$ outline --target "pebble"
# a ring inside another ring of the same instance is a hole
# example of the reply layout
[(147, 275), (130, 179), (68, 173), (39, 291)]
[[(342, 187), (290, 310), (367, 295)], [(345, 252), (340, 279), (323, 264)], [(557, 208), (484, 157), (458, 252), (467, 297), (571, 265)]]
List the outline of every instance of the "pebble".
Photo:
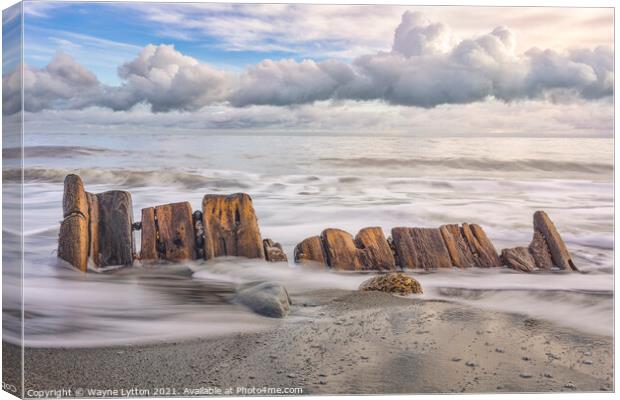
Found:
[(459, 357), (454, 357), (450, 360), (456, 362), (462, 361), (461, 360), (461, 358)]
[(320, 379), (319, 384), (323, 385), (327, 384), (327, 381), (321, 380)]
[(583, 359), (582, 364), (588, 365), (592, 365), (593, 364), (592, 360), (584, 360)]
[(290, 373), (286, 375), (288, 376), (286, 377), (291, 378), (296, 378), (296, 374), (292, 373)]
[(572, 389), (576, 389), (576, 387), (573, 382), (569, 382), (563, 386), (566, 388)]
[(467, 363), (466, 361), (466, 366), (473, 367), (477, 366), (476, 365), (474, 362), (470, 361), (468, 361)]
[(522, 378), (526, 378), (525, 379), (533, 377), (532, 376), (532, 374), (528, 373), (523, 372), (525, 373), (521, 373), (518, 375)]
[(523, 356), (522, 359), (524, 361), (530, 361), (531, 359), (527, 356)]
[(502, 348), (497, 348), (494, 350), (498, 353), (504, 353), (504, 349)]
[(368, 360), (370, 358), (367, 356), (361, 356), (360, 358), (364, 360)]
[(553, 376), (549, 373), (544, 373), (544, 377), (549, 378), (553, 378)]

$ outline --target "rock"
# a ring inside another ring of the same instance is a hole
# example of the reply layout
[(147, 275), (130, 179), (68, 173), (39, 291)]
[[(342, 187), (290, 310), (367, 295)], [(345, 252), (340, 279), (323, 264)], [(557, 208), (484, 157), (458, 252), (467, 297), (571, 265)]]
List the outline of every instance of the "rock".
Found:
[(529, 246), (529, 250), (536, 264), (537, 268), (544, 270), (551, 270), (553, 267), (553, 263), (550, 250), (545, 239), (543, 235), (540, 231), (536, 230), (535, 229), (532, 240)]
[(534, 213), (534, 229), (540, 232), (544, 238), (550, 251), (552, 260), (555, 266), (564, 270), (569, 270), (578, 271), (567, 249), (565, 244), (555, 226), (548, 216), (544, 211), (538, 211)]
[(359, 290), (364, 291), (379, 291), (398, 294), (402, 295), (419, 294), (423, 293), (420, 283), (416, 280), (402, 273), (393, 272), (374, 277), (365, 281), (360, 285)]
[(472, 252), (464, 236), (462, 228), (455, 224), (445, 225), (440, 227), (440, 231), (444, 240), (446, 247), (448, 250), (453, 265), (459, 268), (475, 267), (477, 266), (476, 257)]
[(270, 282), (262, 282), (260, 283), (253, 283), (244, 285), (240, 287), (235, 297), (235, 301), (248, 307), (258, 314), (274, 318), (284, 318), (290, 311), (290, 307), (291, 303), (290, 298), (286, 289), (283, 285)]
[(131, 193), (124, 191), (109, 191), (97, 194), (97, 198), (99, 206), (98, 237), (99, 235), (99, 262), (98, 266), (132, 265), (135, 250), (132, 230), (133, 220), (133, 211)]
[(189, 259), (196, 259), (196, 240), (191, 205), (187, 202), (180, 202), (142, 209), (141, 250), (141, 260), (145, 261), (162, 259), (172, 261), (179, 261)]
[(228, 196), (220, 195), (205, 195), (202, 202), (203, 220), (203, 226), (205, 233), (205, 260), (221, 256), (241, 256), (249, 258), (265, 258), (262, 239), (260, 233), (255, 213), (250, 196), (244, 193), (239, 193)]
[(362, 250), (362, 259), (363, 263), (367, 269), (376, 270), (395, 270), (396, 266), (394, 257), (391, 248), (380, 227), (368, 227), (359, 231), (355, 238), (355, 243), (358, 248)]
[(421, 228), (410, 228), (398, 227), (392, 229), (392, 236), (401, 267), (410, 269), (419, 268), (430, 269), (443, 268), (447, 268), (452, 266), (451, 258), (439, 229)]
[(470, 224), (464, 223), (462, 226), (463, 232), (471, 251), (477, 257), (477, 265), (482, 268), (501, 267), (502, 265), (501, 261), (492, 243), (488, 238), (482, 227), (476, 224)]
[(270, 262), (288, 262), (288, 259), (281, 246), (280, 243), (274, 242), (270, 239), (264, 239), (263, 243), (265, 255), (265, 259)]
[(294, 252), (294, 259), (295, 263), (318, 263), (327, 266), (326, 256), (325, 253), (321, 238), (318, 235), (304, 239), (303, 241), (296, 245)]
[(508, 267), (517, 270), (525, 272), (531, 272), (536, 269), (536, 265), (535, 261), (528, 248), (524, 247), (518, 247), (514, 248), (508, 249), (503, 249), (501, 254), (504, 262)]
[(331, 268), (342, 270), (356, 271), (363, 270), (365, 266), (362, 261), (363, 256), (360, 250), (356, 246), (352, 235), (345, 231), (338, 229), (328, 228), (323, 231), (321, 235), (322, 242), (324, 243), (327, 263)]
[(525, 372), (523, 372), (519, 374), (520, 377), (526, 379), (532, 378), (532, 374)]
[(63, 206), (63, 215), (64, 219), (61, 223), (58, 242), (58, 257), (69, 263), (81, 271), (85, 272), (87, 268), (90, 249), (89, 214), (89, 208), (87, 196), (81, 179), (78, 175), (69, 174), (65, 179), (64, 183)]

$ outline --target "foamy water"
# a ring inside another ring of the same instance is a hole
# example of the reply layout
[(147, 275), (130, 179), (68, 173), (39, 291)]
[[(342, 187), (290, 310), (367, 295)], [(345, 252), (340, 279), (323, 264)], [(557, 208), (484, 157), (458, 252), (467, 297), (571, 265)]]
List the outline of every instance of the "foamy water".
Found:
[[(80, 274), (59, 264), (54, 253), (61, 217), (62, 181), (67, 173), (80, 173), (89, 192), (122, 189), (132, 192), (135, 217), (142, 207), (187, 200), (197, 209), (204, 194), (246, 192), (252, 196), (263, 236), (281, 242), (290, 259), (296, 243), (331, 226), (354, 232), (366, 226), (381, 226), (388, 235), (393, 226), (436, 227), (445, 223), (470, 222), (482, 224), (497, 248), (528, 244), (532, 234), (532, 213), (540, 208), (547, 211), (560, 230), (583, 274), (522, 274), (509, 271), (451, 270), (429, 274), (413, 271), (425, 288), (424, 298), (444, 298), (481, 307), (519, 313), (593, 333), (611, 335), (613, 328), (613, 147), (611, 139), (435, 139), (303, 136), (110, 135), (104, 138), (85, 135), (28, 136), (26, 140), (25, 203), (25, 266), (24, 270), (25, 338), (29, 345), (95, 345), (223, 334), (242, 329), (259, 329), (277, 322), (253, 315), (228, 302), (234, 284), (252, 280), (276, 280), (284, 283), (293, 294), (317, 288), (355, 289), (368, 276), (308, 271), (297, 266), (236, 259), (189, 263), (181, 267), (135, 268), (103, 274)], [(11, 328), (18, 319), (19, 279), (20, 272), (4, 264), (17, 288), (5, 298), (5, 338), (19, 338), (19, 330)], [(18, 189), (17, 184), (4, 186), (5, 201), (17, 201), (12, 190)], [(21, 175), (16, 170), (4, 170), (5, 181), (14, 181)], [(18, 243), (18, 232), (4, 229), (5, 239)], [(5, 150), (4, 157), (16, 157), (15, 150)]]

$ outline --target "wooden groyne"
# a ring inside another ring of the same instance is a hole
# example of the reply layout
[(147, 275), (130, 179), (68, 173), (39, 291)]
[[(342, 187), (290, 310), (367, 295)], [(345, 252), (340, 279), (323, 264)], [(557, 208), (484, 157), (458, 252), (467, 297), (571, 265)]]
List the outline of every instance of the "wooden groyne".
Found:
[[(190, 202), (166, 204), (142, 209), (140, 222), (133, 222), (131, 193), (124, 191), (110, 191), (97, 194), (86, 192), (80, 176), (70, 174), (64, 180), (63, 213), (58, 242), (58, 257), (82, 271), (87, 271), (89, 263), (97, 267), (120, 265), (130, 266), (137, 260), (146, 263), (162, 260), (176, 262), (185, 260), (208, 259), (224, 256), (237, 256), (285, 263), (288, 259), (280, 244), (268, 239), (262, 239), (251, 197), (244, 193), (228, 195), (205, 194), (200, 210), (193, 211)], [(544, 211), (536, 211), (533, 220), (534, 230), (532, 240), (528, 246), (504, 249), (499, 254), (482, 227), (476, 224), (444, 225), (437, 228), (396, 227), (391, 230), (391, 236), (386, 237), (380, 227), (365, 227), (354, 236), (343, 230), (328, 227), (319, 235), (306, 238), (294, 248), (294, 261), (301, 264), (348, 271), (391, 271), (399, 269), (482, 268), (496, 268), (504, 266), (524, 272), (555, 269), (578, 271), (566, 246), (554, 224)], [(141, 231), (141, 246), (139, 253), (135, 250), (134, 231)]]

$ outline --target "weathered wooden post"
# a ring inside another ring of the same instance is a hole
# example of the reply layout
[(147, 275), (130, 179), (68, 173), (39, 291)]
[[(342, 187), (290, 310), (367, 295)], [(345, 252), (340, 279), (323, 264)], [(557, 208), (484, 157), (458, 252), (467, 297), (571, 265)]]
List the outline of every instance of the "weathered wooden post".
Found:
[(72, 174), (66, 176), (64, 183), (63, 206), (63, 221), (61, 222), (58, 245), (58, 257), (66, 261), (83, 272), (87, 270), (89, 251), (89, 206), (86, 193), (81, 178), (76, 175)]
[(187, 202), (181, 202), (142, 209), (141, 234), (141, 248), (140, 257), (142, 261), (152, 261), (160, 259), (171, 261), (191, 260), (196, 259), (196, 239), (193, 222), (191, 205)]

